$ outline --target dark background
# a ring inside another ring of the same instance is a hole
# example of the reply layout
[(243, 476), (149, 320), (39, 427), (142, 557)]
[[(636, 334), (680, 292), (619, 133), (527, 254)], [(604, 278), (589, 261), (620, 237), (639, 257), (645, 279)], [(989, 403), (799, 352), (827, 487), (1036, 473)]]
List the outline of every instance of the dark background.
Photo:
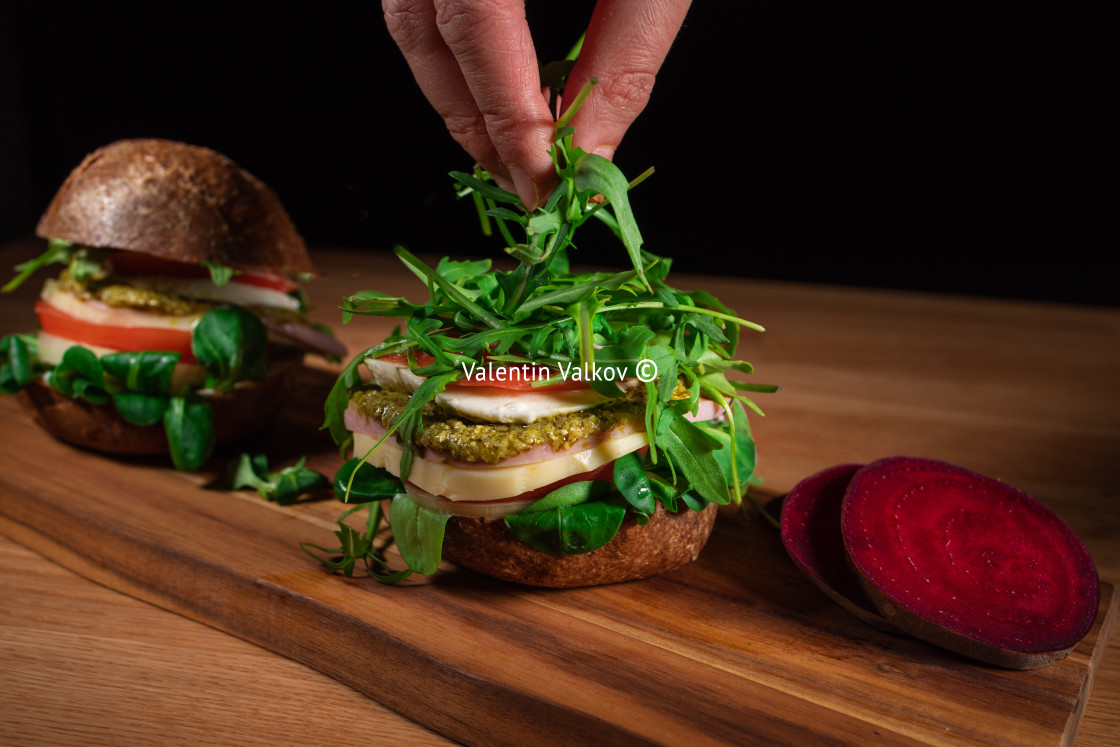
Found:
[[(675, 258), (677, 270), (1114, 305), (1120, 302), (1112, 260), (1118, 244), (1116, 44), (1120, 4), (1106, 0), (1089, 3), (936, 2), (919, 4), (856, 2), (717, 2), (697, 0), (657, 83), (652, 102), (624, 142), (615, 160), (630, 177), (653, 165), (658, 173), (631, 195), (649, 250)], [(168, 3), (119, 8), (106, 3), (0, 2), (0, 241), (28, 234), (58, 185), (88, 151), (122, 137), (159, 136), (206, 145), (229, 155), (277, 189), (308, 243), (383, 252), (398, 242), (424, 253), (493, 254), (498, 246), (482, 238), (468, 203), (455, 203), (447, 171), (471, 167), (421, 95), (384, 28), (378, 3), (324, 3), (237, 9), (204, 3)], [(541, 59), (561, 57), (586, 22), (592, 3), (527, 1)], [(621, 264), (621, 250), (603, 234), (583, 239), (577, 259), (598, 264)]]

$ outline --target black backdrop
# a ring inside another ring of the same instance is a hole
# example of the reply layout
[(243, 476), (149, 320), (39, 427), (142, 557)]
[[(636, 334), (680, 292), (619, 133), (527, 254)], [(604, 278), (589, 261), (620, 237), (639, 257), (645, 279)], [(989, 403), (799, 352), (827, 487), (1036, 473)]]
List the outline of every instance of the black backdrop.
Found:
[[(1115, 44), (1120, 4), (1104, 0), (1041, 5), (1005, 2), (697, 2), (660, 76), (652, 100), (615, 159), (630, 177), (653, 165), (657, 174), (631, 195), (650, 250), (675, 257), (678, 270), (1107, 304), (1120, 301), (1110, 260), (1117, 247), (1118, 170), (1109, 146), (1117, 139)], [(0, 2), (0, 203), (0, 239), (27, 233), (65, 175), (91, 149), (121, 137), (162, 136), (202, 144), (226, 153), (277, 189), (308, 243), (382, 252), (398, 242), (416, 250), (478, 255), (498, 250), (480, 236), (468, 205), (455, 202), (446, 172), (471, 166), (420, 94), (386, 32), (376, 2), (258, 6), (163, 3), (124, 8), (112, 3)], [(542, 59), (561, 56), (584, 25), (592, 3), (527, 1)], [(581, 242), (579, 259), (602, 265), (623, 261), (612, 240), (594, 233)]]

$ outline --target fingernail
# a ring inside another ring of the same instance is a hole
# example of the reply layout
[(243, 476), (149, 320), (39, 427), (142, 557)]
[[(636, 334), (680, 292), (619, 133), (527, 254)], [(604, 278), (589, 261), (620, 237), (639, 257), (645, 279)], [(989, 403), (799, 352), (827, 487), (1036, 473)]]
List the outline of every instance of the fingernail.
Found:
[(524, 205), (527, 211), (532, 211), (536, 209), (540, 200), (539, 192), (535, 184), (528, 176), (525, 172), (517, 168), (511, 168), (510, 175), (514, 183), (516, 190)]
[(604, 145), (598, 147), (593, 150), (594, 153), (603, 157), (609, 160), (613, 160), (616, 148)]

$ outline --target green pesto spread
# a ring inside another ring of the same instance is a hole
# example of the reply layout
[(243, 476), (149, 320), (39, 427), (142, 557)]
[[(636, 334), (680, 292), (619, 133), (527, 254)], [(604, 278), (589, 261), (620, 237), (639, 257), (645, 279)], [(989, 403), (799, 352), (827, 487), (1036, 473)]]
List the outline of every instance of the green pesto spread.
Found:
[[(622, 423), (643, 421), (645, 412), (644, 389), (640, 387), (627, 395), (586, 410), (546, 417), (529, 424), (476, 423), (450, 414), (433, 402), (425, 405), (422, 414), (423, 427), (413, 437), (418, 446), (438, 451), (450, 460), (495, 464), (539, 446), (546, 445), (558, 452), (567, 450), (583, 439), (612, 429)], [(387, 428), (402, 411), (411, 396), (407, 392), (367, 387), (352, 391), (350, 401), (363, 414)]]
[(72, 278), (65, 269), (59, 276), (58, 281), (61, 288), (84, 300), (96, 300), (115, 308), (127, 308), (151, 311), (173, 316), (182, 316), (192, 314), (201, 314), (213, 308), (215, 304), (188, 298), (156, 289), (134, 279), (124, 282), (121, 278), (109, 277), (79, 281)]
[[(82, 281), (75, 280), (65, 269), (58, 278), (60, 288), (84, 300), (96, 300), (115, 308), (127, 308), (154, 312), (171, 316), (201, 315), (223, 303), (196, 299), (170, 292), (138, 278), (130, 277), (126, 279), (110, 275), (102, 278), (92, 278)], [(306, 323), (306, 315), (297, 310), (251, 304), (245, 304), (244, 308), (260, 317), (265, 317), (280, 322)]]

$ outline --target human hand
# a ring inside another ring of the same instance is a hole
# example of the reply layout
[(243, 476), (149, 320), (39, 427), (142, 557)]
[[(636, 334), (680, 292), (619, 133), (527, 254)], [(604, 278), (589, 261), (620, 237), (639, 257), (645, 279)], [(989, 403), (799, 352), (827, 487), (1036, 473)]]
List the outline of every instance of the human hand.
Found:
[[(390, 34), (401, 49), (424, 94), (444, 120), (452, 137), (504, 188), (519, 195), (528, 210), (534, 210), (555, 186), (555, 174), (548, 151), (554, 135), (554, 120), (540, 82), (537, 58), (525, 15), (524, 0), (383, 0), (383, 9)], [(647, 104), (657, 73), (685, 17), (691, 0), (598, 0), (578, 59), (565, 85), (572, 98), (592, 77), (600, 79), (594, 94), (584, 101), (570, 123), (575, 129), (574, 146), (611, 158), (627, 130)]]

